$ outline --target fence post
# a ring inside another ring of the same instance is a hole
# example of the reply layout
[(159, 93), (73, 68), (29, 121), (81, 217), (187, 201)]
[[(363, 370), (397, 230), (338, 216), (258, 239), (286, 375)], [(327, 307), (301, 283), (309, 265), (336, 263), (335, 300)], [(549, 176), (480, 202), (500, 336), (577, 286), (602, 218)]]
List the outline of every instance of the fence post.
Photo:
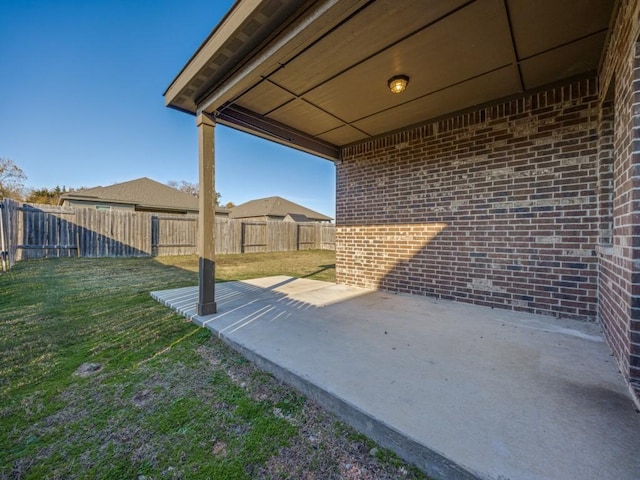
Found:
[(1, 248), (0, 253), (2, 265), (2, 271), (8, 271), (9, 267), (8, 262), (8, 239), (6, 235), (5, 218), (5, 204), (4, 199), (0, 204), (0, 246)]
[(159, 234), (159, 220), (158, 216), (151, 216), (151, 254), (153, 257), (158, 256)]
[(245, 224), (242, 220), (241, 223), (241, 236), (240, 241), (241, 239), (240, 249), (240, 253), (245, 253)]

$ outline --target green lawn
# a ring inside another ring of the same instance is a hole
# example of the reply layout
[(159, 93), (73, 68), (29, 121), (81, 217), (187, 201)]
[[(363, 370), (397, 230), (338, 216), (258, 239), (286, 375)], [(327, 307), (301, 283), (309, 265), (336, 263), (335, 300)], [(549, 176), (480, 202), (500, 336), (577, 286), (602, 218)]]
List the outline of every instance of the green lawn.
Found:
[[(126, 478), (142, 480), (172, 478), (201, 479), (286, 478), (425, 478), (384, 450), (369, 452), (374, 445), (286, 386), (257, 369), (204, 330), (194, 326), (150, 298), (149, 291), (196, 284), (196, 259), (192, 257), (168, 257), (152, 259), (59, 259), (19, 262), (10, 273), (0, 275), (0, 478)], [(281, 274), (333, 280), (334, 252), (306, 252), (219, 256), (216, 271), (222, 280)]]
[[(310, 250), (308, 251), (282, 252), (274, 254), (241, 254), (221, 255), (216, 258), (216, 277), (217, 281), (241, 280), (251, 278), (256, 278), (274, 275), (285, 275), (309, 278), (326, 281), (335, 282), (335, 252), (324, 250)], [(197, 272), (198, 268), (198, 258), (194, 256), (184, 256), (170, 257), (166, 256), (156, 258), (161, 263)]]

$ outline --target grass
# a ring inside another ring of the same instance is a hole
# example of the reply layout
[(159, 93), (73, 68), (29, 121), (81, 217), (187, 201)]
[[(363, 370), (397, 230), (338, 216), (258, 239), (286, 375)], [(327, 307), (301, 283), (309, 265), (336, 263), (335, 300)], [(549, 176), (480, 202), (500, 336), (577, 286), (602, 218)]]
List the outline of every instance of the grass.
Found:
[[(207, 479), (290, 478), (424, 478), (421, 473), (385, 453), (368, 454), (373, 444), (268, 374), (260, 371), (203, 329), (197, 328), (150, 298), (149, 291), (195, 284), (197, 280), (195, 259), (186, 257), (152, 259), (58, 259), (20, 262), (0, 280), (0, 479), (134, 478), (140, 480), (172, 478)], [(280, 274), (333, 279), (333, 253), (312, 251), (281, 254), (230, 255), (217, 258), (217, 274), (225, 280)]]
[[(282, 252), (275, 254), (235, 254), (218, 256), (216, 260), (216, 277), (217, 281), (241, 280), (276, 275), (285, 275), (334, 282), (335, 278), (335, 253), (325, 250), (310, 250), (308, 251)], [(169, 265), (189, 270), (194, 272), (198, 272), (198, 260), (196, 256), (178, 256), (170, 257), (158, 257), (157, 260), (165, 265)]]

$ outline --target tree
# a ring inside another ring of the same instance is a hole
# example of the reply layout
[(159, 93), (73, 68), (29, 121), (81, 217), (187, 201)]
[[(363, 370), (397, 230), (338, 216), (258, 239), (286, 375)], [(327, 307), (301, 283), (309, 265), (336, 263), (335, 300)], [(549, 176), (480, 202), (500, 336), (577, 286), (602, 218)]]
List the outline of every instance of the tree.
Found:
[(17, 166), (13, 160), (0, 157), (0, 198), (9, 197), (21, 199), (23, 191), (24, 185), (23, 183), (27, 178), (22, 169)]
[(229, 202), (228, 202), (223, 206), (227, 209), (231, 209), (235, 207), (236, 207), (235, 203), (231, 201)]
[(167, 183), (168, 186), (197, 197), (199, 192), (198, 183), (193, 183), (183, 180), (179, 181), (171, 180)]
[(61, 195), (68, 192), (65, 186), (61, 187), (57, 186), (55, 188), (49, 189), (46, 188), (34, 189), (30, 192), (26, 199), (27, 202), (32, 203), (55, 205), (58, 205)]
[[(168, 186), (197, 197), (199, 196), (199, 187), (198, 183), (187, 182), (183, 180), (179, 181), (171, 180), (167, 182)], [(220, 202), (221, 194), (218, 192), (216, 192), (216, 205), (219, 206)]]

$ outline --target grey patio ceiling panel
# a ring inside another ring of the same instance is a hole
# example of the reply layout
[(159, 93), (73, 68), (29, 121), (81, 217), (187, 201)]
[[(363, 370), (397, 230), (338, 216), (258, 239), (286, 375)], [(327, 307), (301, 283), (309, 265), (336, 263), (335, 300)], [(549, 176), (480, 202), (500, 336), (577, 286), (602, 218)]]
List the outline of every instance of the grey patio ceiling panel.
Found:
[(318, 137), (335, 145), (344, 145), (366, 139), (368, 135), (349, 125), (344, 125), (342, 126), (320, 135)]
[(381, 134), (396, 129), (421, 122), (425, 118), (433, 118), (447, 114), (453, 109), (461, 110), (502, 97), (508, 96), (517, 92), (519, 87), (513, 67), (509, 66), (451, 87), (380, 113), (354, 123), (355, 126), (373, 135)]
[[(593, 74), (598, 69), (612, 13), (619, 0), (275, 0), (240, 0), (234, 5), (228, 19), (209, 37), (164, 95), (168, 105), (183, 110), (217, 113), (219, 122), (331, 159), (339, 158), (338, 146), (346, 145), (454, 113), (461, 110), (574, 77)], [(398, 73), (410, 76), (408, 88), (402, 95), (390, 94), (386, 81)], [(256, 47), (249, 51), (230, 49), (238, 39)], [(280, 12), (267, 19), (261, 9), (281, 4)], [(224, 56), (230, 57), (223, 68), (218, 64)]]
[(294, 93), (300, 95), (316, 86), (394, 43), (411, 33), (439, 19), (469, 0), (432, 0), (427, 2), (423, 0), (378, 0), (353, 17), (351, 21), (339, 27), (310, 48), (302, 55), (287, 63), (285, 68), (277, 71), (270, 78)]
[(524, 83), (527, 89), (533, 88), (582, 73), (588, 71), (595, 71), (598, 67), (602, 46), (605, 40), (606, 32), (591, 36), (526, 60), (520, 66)]
[[(538, 0), (534, 1), (508, 0), (508, 6), (514, 33), (514, 38), (519, 59), (525, 59), (536, 54), (581, 38), (588, 35), (607, 29), (614, 0)], [(601, 51), (602, 45), (597, 50)]]
[(263, 115), (279, 107), (295, 98), (292, 94), (268, 81), (262, 81), (257, 85), (239, 98), (235, 103), (247, 109)]
[(317, 135), (342, 125), (345, 123), (318, 108), (301, 99), (295, 99), (267, 115), (268, 117), (312, 135)]
[[(350, 123), (394, 106), (401, 102), (406, 102), (511, 63), (513, 58), (508, 23), (501, 0), (479, 0), (426, 29), (412, 36), (338, 76), (304, 95), (312, 103)], [(410, 76), (409, 88), (401, 95), (392, 95), (387, 88), (387, 79), (396, 74), (405, 74)]]

